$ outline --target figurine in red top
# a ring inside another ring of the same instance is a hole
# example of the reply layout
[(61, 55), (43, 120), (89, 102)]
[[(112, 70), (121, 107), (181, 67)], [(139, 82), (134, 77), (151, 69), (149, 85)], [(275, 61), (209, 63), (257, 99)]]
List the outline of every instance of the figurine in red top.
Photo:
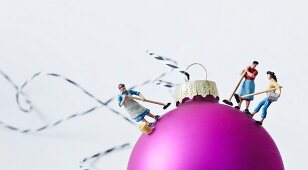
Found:
[(234, 96), (238, 104), (239, 105), (234, 108), (240, 109), (241, 107), (242, 101), (245, 100), (246, 102), (246, 107), (244, 111), (245, 113), (250, 114), (249, 109), (250, 102), (255, 98), (253, 96), (245, 97), (246, 98), (241, 97), (241, 96), (254, 93), (255, 91), (255, 83), (254, 81), (257, 75), (258, 75), (258, 70), (257, 72), (256, 67), (259, 63), (258, 61), (254, 61), (253, 63), (244, 70), (243, 70), (242, 74), (244, 74), (244, 80), (241, 87), (240, 92), (239, 94), (234, 94)]

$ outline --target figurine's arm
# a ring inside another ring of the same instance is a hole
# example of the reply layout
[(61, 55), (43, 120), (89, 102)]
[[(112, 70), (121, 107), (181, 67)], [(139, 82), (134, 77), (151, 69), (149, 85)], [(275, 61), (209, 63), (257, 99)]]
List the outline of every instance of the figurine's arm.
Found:
[(244, 69), (242, 71), (240, 75), (247, 74), (250, 67), (249, 65), (248, 67), (247, 67)]
[(120, 107), (124, 106), (128, 96), (125, 96), (123, 100), (121, 101), (119, 105)]
[(145, 101), (146, 100), (144, 96), (139, 92), (134, 90), (129, 90), (129, 91), (132, 95), (136, 95), (140, 97), (142, 101)]
[(281, 88), (279, 88), (278, 91), (278, 97), (282, 96), (281, 95)]
[(124, 99), (123, 96), (119, 95), (118, 98), (118, 102), (120, 107), (124, 106), (125, 104), (125, 102), (127, 98), (127, 96), (124, 96)]
[(278, 94), (278, 96), (279, 98), (281, 94), (281, 90), (282, 86), (281, 86), (276, 82), (271, 82), (268, 88), (269, 89), (277, 89), (272, 91)]
[(277, 86), (278, 90), (277, 88), (278, 91), (278, 97), (280, 97), (281, 93), (281, 86), (277, 83), (276, 82)]

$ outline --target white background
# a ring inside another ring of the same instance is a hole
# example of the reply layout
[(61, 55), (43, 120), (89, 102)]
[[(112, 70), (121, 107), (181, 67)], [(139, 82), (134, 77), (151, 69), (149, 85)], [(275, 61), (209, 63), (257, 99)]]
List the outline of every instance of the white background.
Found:
[[(162, 55), (177, 60), (181, 68), (195, 62), (203, 63), (208, 71), (208, 79), (216, 81), (221, 99), (228, 98), (239, 78), (239, 72), (254, 60), (259, 60), (259, 74), (256, 80), (256, 90), (264, 90), (268, 82), (266, 74), (267, 70), (275, 71), (278, 77), (278, 83), (284, 87), (280, 101), (270, 106), (269, 113), (264, 125), (275, 141), (280, 150), (287, 170), (303, 170), (307, 168), (308, 118), (306, 109), (307, 101), (307, 82), (306, 70), (308, 51), (308, 21), (307, 2), (298, 0), (291, 1), (277, 0), (242, 1), (238, 0), (199, 1), (195, 0), (186, 1), (180, 0), (115, 0), (111, 1), (49, 0), (38, 1), (34, 0), (23, 1), (19, 0), (0, 0), (0, 69), (9, 74), (14, 81), (20, 85), (38, 71), (46, 71), (59, 73), (73, 79), (103, 101), (118, 93), (117, 84), (123, 82), (130, 86), (155, 77), (170, 69), (151, 58), (144, 52), (149, 49)], [(86, 116), (75, 119), (40, 133), (24, 135), (0, 128), (0, 159), (1, 169), (12, 170), (69, 170), (78, 169), (79, 162), (85, 157), (113, 146), (128, 142), (135, 143), (140, 134), (140, 132), (104, 107)], [(41, 113), (34, 112), (26, 114), (18, 110), (15, 100), (15, 90), (0, 76), (0, 121), (23, 128), (35, 128), (91, 107), (97, 104), (78, 90), (58, 79), (43, 77), (35, 81), (24, 90), (40, 109)], [(97, 162), (96, 167), (100, 169), (126, 169), (131, 148), (123, 152), (115, 153)], [(168, 89), (151, 84), (138, 89), (146, 98), (163, 101), (173, 101)], [(163, 79), (179, 83), (184, 82), (182, 74), (173, 72)], [(192, 67), (192, 79), (203, 79), (203, 74), (201, 68)], [(153, 105), (145, 105), (158, 114), (163, 114), (163, 110)], [(125, 111), (114, 102), (110, 104), (125, 115)], [(251, 109), (265, 96), (256, 96)]]

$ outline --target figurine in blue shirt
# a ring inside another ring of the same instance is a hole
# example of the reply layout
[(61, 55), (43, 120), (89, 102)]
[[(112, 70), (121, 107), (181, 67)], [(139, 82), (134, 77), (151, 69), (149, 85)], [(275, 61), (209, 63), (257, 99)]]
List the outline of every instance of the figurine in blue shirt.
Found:
[(134, 90), (127, 90), (124, 84), (119, 84), (118, 87), (121, 93), (118, 97), (118, 102), (120, 107), (124, 106), (127, 111), (132, 119), (133, 119), (137, 122), (141, 122), (140, 121), (147, 123), (150, 127), (154, 127), (154, 123), (149, 123), (145, 118), (145, 116), (148, 116), (156, 120), (156, 121), (161, 117), (158, 115), (152, 115), (154, 114), (150, 113), (150, 110), (141, 105), (129, 96), (135, 95), (139, 96), (143, 102), (145, 100), (144, 96), (139, 92)]

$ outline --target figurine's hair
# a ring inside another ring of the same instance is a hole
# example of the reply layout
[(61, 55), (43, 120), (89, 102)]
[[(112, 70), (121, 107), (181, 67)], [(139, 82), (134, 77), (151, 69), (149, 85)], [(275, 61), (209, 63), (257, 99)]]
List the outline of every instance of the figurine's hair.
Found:
[(267, 74), (271, 76), (271, 78), (273, 78), (277, 83), (277, 77), (274, 72), (270, 71), (267, 71)]
[(118, 85), (118, 87), (119, 89), (126, 86), (124, 85), (126, 84), (121, 83)]
[(258, 65), (260, 63), (257, 61), (253, 61), (253, 64)]

